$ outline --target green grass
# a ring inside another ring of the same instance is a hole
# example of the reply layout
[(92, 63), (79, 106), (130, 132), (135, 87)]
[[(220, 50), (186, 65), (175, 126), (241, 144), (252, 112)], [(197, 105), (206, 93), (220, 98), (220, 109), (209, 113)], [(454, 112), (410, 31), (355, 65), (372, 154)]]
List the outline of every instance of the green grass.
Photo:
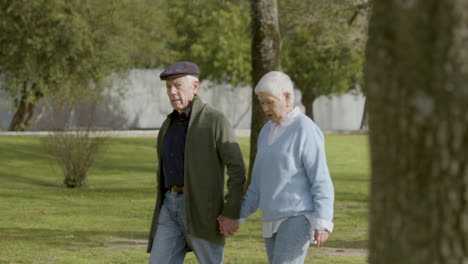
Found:
[[(91, 171), (86, 187), (78, 189), (63, 188), (61, 171), (45, 152), (38, 137), (0, 137), (0, 264), (41, 263), (83, 264), (118, 263), (147, 263), (149, 255), (145, 253), (146, 240), (154, 204), (156, 187), (154, 138), (110, 138), (104, 152)], [(310, 248), (306, 263), (366, 263), (365, 250), (367, 246), (369, 164), (367, 137), (363, 135), (330, 135), (326, 137), (328, 163), (336, 191), (335, 214), (335, 229), (324, 248)], [(267, 263), (261, 232), (261, 213), (257, 212), (242, 225), (238, 233), (227, 241), (225, 252), (225, 263)], [(241, 144), (246, 162), (248, 161), (248, 138), (241, 138)], [(193, 253), (188, 253), (185, 263), (197, 263)]]

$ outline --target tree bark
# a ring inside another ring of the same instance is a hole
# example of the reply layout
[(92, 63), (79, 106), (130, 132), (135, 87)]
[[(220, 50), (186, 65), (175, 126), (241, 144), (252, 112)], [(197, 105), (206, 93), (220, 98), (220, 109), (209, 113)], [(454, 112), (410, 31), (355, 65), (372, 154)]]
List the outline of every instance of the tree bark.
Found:
[(247, 187), (250, 183), (251, 173), (257, 150), (257, 144), (258, 134), (267, 120), (262, 110), (254, 91), (256, 85), (263, 75), (271, 71), (279, 70), (280, 66), (280, 49), (281, 43), (278, 20), (277, 0), (251, 0), (252, 32), (253, 36), (252, 43), (252, 105), (252, 115), (250, 145), (250, 158), (249, 173), (247, 181)]
[(468, 2), (464, 0), (399, 0), (374, 1), (374, 9), (370, 24), (365, 72), (369, 113), (369, 120), (372, 166), (370, 213), (370, 248), (369, 263), (400, 263), (463, 264), (468, 262), (468, 71)]
[(360, 126), (360, 130), (368, 130), (368, 116), (367, 97), (364, 102), (364, 107), (361, 122)]
[(24, 131), (28, 129), (31, 125), (31, 120), (34, 115), (36, 106), (39, 101), (43, 96), (40, 90), (33, 84), (30, 89), (33, 92), (31, 96), (29, 92), (28, 93), (27, 83), (23, 83), (23, 88), (21, 92), (21, 96), (16, 104), (16, 111), (13, 117), (9, 127), (9, 131)]
[(314, 94), (311, 90), (303, 90), (301, 101), (305, 108), (305, 114), (310, 118), (313, 120), (314, 120), (313, 104), (316, 98)]
[(13, 117), (8, 130), (11, 131), (23, 131), (25, 130), (24, 121), (26, 114), (27, 110), (26, 109), (26, 103), (24, 98), (21, 98), (19, 103), (17, 104), (17, 108), (15, 113)]

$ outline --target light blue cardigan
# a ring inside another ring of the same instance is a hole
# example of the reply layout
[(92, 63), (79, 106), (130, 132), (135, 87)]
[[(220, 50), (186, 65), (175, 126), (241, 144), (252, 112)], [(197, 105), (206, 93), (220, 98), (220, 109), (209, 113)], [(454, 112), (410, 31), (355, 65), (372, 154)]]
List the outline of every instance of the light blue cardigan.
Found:
[(258, 144), (258, 149), (252, 173), (252, 180), (247, 192), (243, 199), (241, 210), (241, 218), (246, 218), (260, 208), (263, 214), (262, 221), (268, 221), (310, 213), (318, 220), (332, 221), (333, 215), (334, 190), (327, 165), (324, 147), (324, 138), (319, 128), (304, 114), (300, 113), (298, 117), (287, 127), (282, 135), (272, 144), (268, 146), (268, 135), (272, 124), (271, 120), (263, 127), (259, 135)]

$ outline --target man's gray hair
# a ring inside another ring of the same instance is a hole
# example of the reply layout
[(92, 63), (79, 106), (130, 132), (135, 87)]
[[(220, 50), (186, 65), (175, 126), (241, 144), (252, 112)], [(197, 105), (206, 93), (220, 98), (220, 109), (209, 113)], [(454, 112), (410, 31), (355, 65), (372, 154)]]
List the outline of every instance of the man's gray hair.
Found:
[(284, 93), (290, 93), (290, 102), (294, 102), (294, 93), (293, 84), (289, 76), (282, 72), (278, 71), (271, 71), (263, 76), (260, 80), (255, 88), (255, 94), (259, 94), (261, 92), (266, 92), (271, 94), (276, 97), (282, 101), (284, 100)]
[(192, 84), (196, 81), (198, 81), (200, 80), (196, 77), (192, 75), (187, 75), (185, 76), (184, 76), (189, 83)]

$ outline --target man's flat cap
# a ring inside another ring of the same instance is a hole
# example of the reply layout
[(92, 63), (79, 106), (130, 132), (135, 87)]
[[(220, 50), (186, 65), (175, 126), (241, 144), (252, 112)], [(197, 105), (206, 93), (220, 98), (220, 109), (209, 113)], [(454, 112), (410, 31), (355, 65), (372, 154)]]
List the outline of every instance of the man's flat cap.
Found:
[(163, 80), (187, 75), (191, 75), (197, 77), (198, 79), (199, 75), (199, 69), (197, 65), (193, 63), (186, 61), (182, 61), (171, 65), (166, 68), (160, 75), (160, 79)]

